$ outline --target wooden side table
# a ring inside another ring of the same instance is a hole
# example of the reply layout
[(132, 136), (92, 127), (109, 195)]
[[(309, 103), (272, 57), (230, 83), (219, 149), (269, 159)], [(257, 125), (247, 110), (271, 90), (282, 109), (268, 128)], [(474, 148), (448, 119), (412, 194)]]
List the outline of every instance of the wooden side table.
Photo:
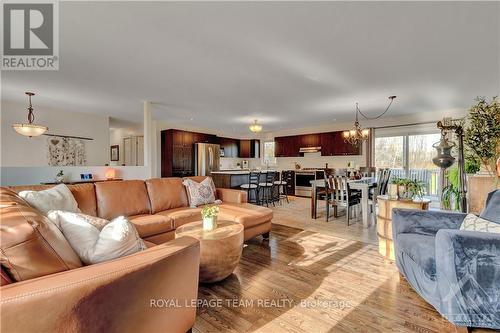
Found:
[(392, 231), (392, 208), (402, 208), (411, 209), (428, 210), (430, 199), (414, 200), (405, 200), (389, 199), (389, 197), (385, 195), (379, 195), (377, 198), (378, 207), (377, 222), (377, 231), (379, 242), (379, 253), (383, 256), (390, 260), (395, 260)]
[(244, 235), (244, 228), (242, 224), (236, 222), (226, 221), (217, 221), (218, 227), (211, 231), (204, 231), (202, 225), (202, 221), (184, 224), (175, 230), (175, 234), (176, 238), (184, 236), (194, 237), (200, 241), (200, 262), (199, 281), (205, 283), (211, 283), (223, 280), (231, 274), (238, 264), (242, 254)]

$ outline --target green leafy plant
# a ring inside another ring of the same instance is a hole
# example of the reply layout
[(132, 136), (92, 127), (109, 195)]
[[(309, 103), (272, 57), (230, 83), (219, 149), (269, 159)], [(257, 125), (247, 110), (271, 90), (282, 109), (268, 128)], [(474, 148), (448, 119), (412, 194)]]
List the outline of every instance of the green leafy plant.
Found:
[(60, 170), (56, 175), (56, 177), (63, 177), (64, 175), (64, 174), (63, 170)]
[(483, 165), (490, 174), (494, 174), (495, 167), (500, 151), (500, 103), (496, 97), (492, 98), (491, 102), (487, 102), (485, 97), (476, 97), (477, 103), (471, 107), (467, 118), (469, 126), (465, 130), (465, 143), (470, 151)]
[(217, 216), (219, 212), (219, 206), (215, 205), (208, 205), (202, 208), (201, 214), (203, 218), (212, 218)]
[(404, 198), (408, 197), (407, 198), (409, 199), (415, 197), (422, 198), (424, 194), (424, 191), (425, 185), (423, 182), (415, 180), (408, 178), (395, 178), (392, 180), (392, 184), (393, 184), (404, 187), (405, 188), (404, 192), (407, 192), (407, 196), (406, 193), (400, 195)]
[(451, 210), (452, 208), (452, 203), (453, 201), (455, 211), (459, 209), (460, 201), (459, 191), (460, 185), (459, 171), (457, 167), (452, 167), (454, 168), (449, 169), (446, 177), (448, 178), (449, 185), (445, 186), (442, 191), (442, 195), (441, 199), (444, 209)]

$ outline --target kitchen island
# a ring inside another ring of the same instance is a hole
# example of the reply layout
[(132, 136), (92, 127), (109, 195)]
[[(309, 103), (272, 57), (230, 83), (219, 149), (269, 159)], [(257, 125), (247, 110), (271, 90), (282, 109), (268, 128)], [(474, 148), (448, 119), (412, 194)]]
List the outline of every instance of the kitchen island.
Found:
[[(250, 170), (225, 170), (223, 171), (214, 171), (211, 173), (214, 183), (217, 188), (221, 188), (240, 189), (241, 184), (247, 184), (249, 181)], [(256, 170), (256, 172), (260, 172), (260, 178), (259, 182), (265, 182), (265, 176), (268, 171), (272, 171), (276, 172), (275, 180), (279, 180), (280, 171), (276, 170)]]
[[(246, 170), (233, 170), (231, 171), (213, 171), (211, 174), (212, 180), (213, 178), (214, 183), (217, 188), (222, 188), (239, 189), (242, 184), (248, 184), (250, 171)], [(264, 170), (260, 172), (265, 172)]]

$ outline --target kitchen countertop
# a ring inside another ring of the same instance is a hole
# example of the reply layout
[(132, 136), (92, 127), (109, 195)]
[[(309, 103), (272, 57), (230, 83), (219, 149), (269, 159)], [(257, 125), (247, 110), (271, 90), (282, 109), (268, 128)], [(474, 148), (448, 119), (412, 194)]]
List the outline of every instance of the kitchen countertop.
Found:
[[(246, 175), (250, 173), (250, 171), (248, 170), (224, 170), (220, 171), (215, 171), (211, 172), (214, 174), (218, 174), (225, 175), (223, 174), (230, 175)], [(274, 171), (279, 172), (284, 171), (305, 172), (313, 172), (322, 171), (325, 169), (305, 169), (307, 170), (301, 169), (285, 169), (283, 170), (269, 170), (270, 171)], [(255, 171), (259, 171), (262, 173), (266, 173), (268, 170), (257, 170)]]

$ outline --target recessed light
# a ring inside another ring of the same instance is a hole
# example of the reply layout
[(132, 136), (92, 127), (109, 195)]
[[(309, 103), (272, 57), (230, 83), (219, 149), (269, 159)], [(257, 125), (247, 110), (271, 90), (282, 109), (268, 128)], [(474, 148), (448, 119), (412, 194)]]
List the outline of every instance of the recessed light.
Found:
[(336, 121), (336, 118), (333, 118), (332, 121)]
[(188, 120), (193, 121), (195, 119), (192, 117)]

